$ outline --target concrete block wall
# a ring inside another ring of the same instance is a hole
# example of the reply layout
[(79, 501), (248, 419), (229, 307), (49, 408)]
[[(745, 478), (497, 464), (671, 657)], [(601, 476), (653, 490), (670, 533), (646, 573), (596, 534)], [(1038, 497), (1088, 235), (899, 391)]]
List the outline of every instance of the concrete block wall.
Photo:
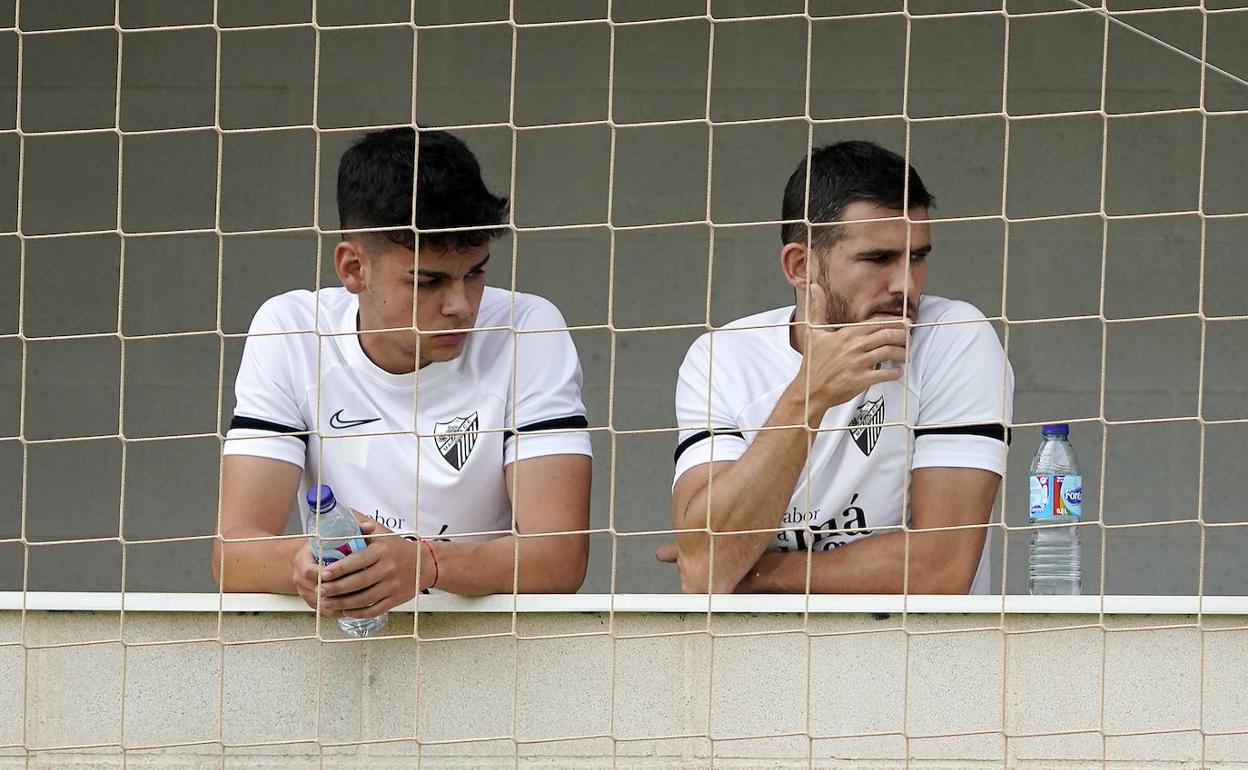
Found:
[(631, 768), (720, 767), (917, 768), (1248, 768), (1248, 714), (1243, 699), (1248, 643), (1248, 616), (858, 615), (586, 613), (394, 615), (390, 629), (409, 638), (348, 641), (307, 613), (128, 613), (35, 612), (0, 614), (3, 642), (0, 669), (9, 683), (0, 712), (0, 767), (318, 767), (420, 767)]

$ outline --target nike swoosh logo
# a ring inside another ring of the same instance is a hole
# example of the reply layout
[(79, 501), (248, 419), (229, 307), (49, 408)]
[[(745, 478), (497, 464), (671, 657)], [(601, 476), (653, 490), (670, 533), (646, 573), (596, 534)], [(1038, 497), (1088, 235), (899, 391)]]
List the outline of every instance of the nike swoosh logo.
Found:
[(331, 416), (330, 421), (331, 427), (337, 429), (344, 429), (356, 427), (378, 421), (382, 418), (358, 419), (354, 420), (344, 419), (341, 416), (344, 410), (340, 409)]

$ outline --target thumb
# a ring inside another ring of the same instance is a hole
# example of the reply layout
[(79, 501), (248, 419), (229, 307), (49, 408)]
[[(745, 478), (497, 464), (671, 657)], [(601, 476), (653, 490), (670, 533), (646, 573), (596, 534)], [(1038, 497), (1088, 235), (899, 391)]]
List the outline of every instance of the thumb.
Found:
[(372, 518), (364, 514), (353, 508), (349, 508), (350, 512), (354, 515), (360, 528), (362, 534), (367, 535), (376, 534), (382, 532), (388, 532), (389, 530)]
[(826, 292), (819, 284), (812, 282), (809, 285), (809, 295), (807, 307), (807, 323), (813, 325), (828, 324), (828, 304)]

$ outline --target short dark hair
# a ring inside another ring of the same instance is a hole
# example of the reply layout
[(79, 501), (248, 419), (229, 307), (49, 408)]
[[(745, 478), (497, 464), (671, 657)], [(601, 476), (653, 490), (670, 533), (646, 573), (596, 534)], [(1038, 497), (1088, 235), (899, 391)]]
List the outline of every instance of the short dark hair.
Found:
[[(840, 219), (846, 207), (855, 201), (868, 201), (887, 208), (901, 210), (932, 206), (933, 199), (915, 169), (897, 154), (871, 142), (858, 140), (841, 142), (814, 148), (808, 158), (804, 158), (789, 178), (784, 191), (782, 217), (786, 221), (781, 230), (782, 243), (798, 243), (821, 247), (832, 246), (844, 233), (840, 226), (821, 226), (817, 223), (835, 223)], [(806, 203), (808, 163), (812, 171), (809, 187), (809, 207)], [(804, 219), (816, 224), (811, 233)]]
[(420, 242), (441, 250), (453, 246), (459, 249), (475, 248), (506, 232), (508, 198), (493, 195), (485, 186), (476, 157), (462, 140), (444, 131), (420, 131), (415, 219), (412, 215), (413, 167), (418, 132), (409, 126), (366, 133), (343, 154), (338, 168), (337, 201), (342, 229), (396, 227), (376, 234), (413, 250), (417, 241), (412, 223), (418, 230), (496, 226), (492, 228), (421, 234)]

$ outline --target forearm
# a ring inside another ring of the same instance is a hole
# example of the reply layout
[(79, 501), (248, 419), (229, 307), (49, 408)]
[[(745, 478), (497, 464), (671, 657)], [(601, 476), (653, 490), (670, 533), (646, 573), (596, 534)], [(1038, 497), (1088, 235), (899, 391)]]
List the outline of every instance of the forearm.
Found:
[(857, 593), (964, 594), (969, 591), (980, 559), (985, 538), (984, 529), (942, 531), (896, 531), (863, 538), (826, 552), (768, 552), (761, 557), (737, 587), (738, 592), (802, 593), (806, 591), (809, 556), (809, 593), (852, 594)]
[(677, 516), (677, 527), (691, 531), (677, 535), (681, 553), (683, 589), (692, 592), (727, 592), (733, 589), (775, 536), (775, 530), (807, 460), (809, 443), (813, 439), (806, 426), (820, 424), (824, 409), (810, 404), (799, 376), (782, 395), (764, 427), (742, 456), (725, 469), (714, 472), (707, 485), (700, 490)]
[(588, 558), (588, 535), (556, 533), (541, 536), (508, 536), (478, 543), (435, 541), (427, 541), (436, 555), (438, 573), (436, 587), (455, 594), (471, 596), (499, 593), (575, 593), (584, 580)]
[[(1001, 480), (996, 472), (975, 468), (949, 467), (925, 467), (914, 470), (911, 479), (911, 522), (909, 531), (894, 530), (856, 540), (833, 550), (810, 554), (810, 592), (815, 593), (860, 593), (963, 594), (969, 591), (979, 566), (987, 536), (987, 526)], [(807, 589), (807, 552), (763, 554), (736, 590), (743, 591), (803, 592)]]
[(293, 561), (299, 549), (308, 547), (304, 537), (282, 537), (291, 503), (297, 491), (302, 467), (279, 460), (245, 455), (226, 455), (222, 461), (219, 537), (214, 540), (211, 568), (215, 582), (226, 592), (297, 593)]
[[(309, 547), (304, 537), (280, 537), (258, 530), (253, 532), (229, 532), (214, 541), (212, 567), (214, 580), (224, 592), (245, 592), (295, 594), (296, 590), (293, 575), (292, 562), (299, 549)], [(254, 540), (244, 538), (264, 538)]]

